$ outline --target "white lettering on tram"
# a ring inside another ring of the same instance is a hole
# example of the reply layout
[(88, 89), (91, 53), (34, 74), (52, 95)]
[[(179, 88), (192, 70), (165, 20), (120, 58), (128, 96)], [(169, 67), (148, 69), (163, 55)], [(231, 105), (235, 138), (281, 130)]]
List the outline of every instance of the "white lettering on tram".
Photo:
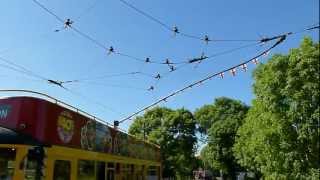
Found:
[(0, 106), (0, 119), (4, 119), (7, 118), (8, 115), (10, 111), (10, 106), (4, 105), (5, 106)]

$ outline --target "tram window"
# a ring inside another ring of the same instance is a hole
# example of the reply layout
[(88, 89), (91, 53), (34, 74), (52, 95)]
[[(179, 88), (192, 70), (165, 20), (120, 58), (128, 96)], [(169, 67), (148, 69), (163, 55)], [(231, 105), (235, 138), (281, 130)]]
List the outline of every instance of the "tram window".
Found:
[(7, 148), (0, 148), (0, 180), (9, 180), (13, 179), (14, 170), (15, 162), (16, 151), (15, 149)]
[(114, 163), (108, 163), (108, 167), (109, 169), (114, 168)]
[(95, 180), (95, 165), (94, 161), (80, 160), (78, 162), (78, 178), (76, 179), (81, 180)]
[(107, 172), (107, 180), (114, 180), (115, 178), (115, 171), (112, 169), (108, 169)]
[(107, 168), (107, 180), (114, 180), (115, 178), (115, 164), (111, 162), (112, 163), (108, 163)]
[(149, 180), (154, 180), (158, 179), (157, 170), (158, 169), (154, 166), (151, 166), (148, 168), (147, 177), (146, 179)]
[(41, 147), (34, 147), (29, 149), (27, 154), (22, 162), (26, 162), (24, 169), (24, 179), (27, 180), (39, 180), (44, 179), (43, 169), (44, 167), (44, 161), (45, 153), (43, 148)]
[(27, 159), (27, 163), (25, 168), (25, 172), (24, 177), (25, 175), (25, 180), (38, 180), (43, 178), (40, 173), (41, 173), (39, 168), (38, 161), (35, 159)]
[(116, 174), (120, 174), (120, 163), (117, 163), (116, 166)]
[(70, 161), (60, 160), (56, 160), (54, 164), (54, 172), (53, 179), (56, 180), (70, 180), (71, 169), (71, 165)]
[(96, 180), (105, 180), (105, 174), (106, 176), (105, 172), (106, 172), (105, 170), (106, 166), (105, 162), (97, 162), (96, 165)]

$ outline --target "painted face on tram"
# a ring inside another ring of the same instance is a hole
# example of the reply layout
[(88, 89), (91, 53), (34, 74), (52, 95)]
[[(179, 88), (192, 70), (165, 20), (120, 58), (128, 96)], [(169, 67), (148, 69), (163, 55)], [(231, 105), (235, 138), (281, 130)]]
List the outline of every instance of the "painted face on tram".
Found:
[(62, 142), (66, 143), (70, 142), (74, 133), (74, 122), (72, 118), (72, 115), (68, 112), (64, 111), (59, 115), (57, 123), (57, 129), (59, 137)]

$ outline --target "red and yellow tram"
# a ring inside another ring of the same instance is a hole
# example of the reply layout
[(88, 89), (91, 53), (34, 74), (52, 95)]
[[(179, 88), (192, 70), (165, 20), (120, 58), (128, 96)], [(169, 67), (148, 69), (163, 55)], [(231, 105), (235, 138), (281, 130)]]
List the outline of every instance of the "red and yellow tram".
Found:
[(98, 119), (80, 110), (48, 96), (39, 98), (39, 93), (35, 96), (17, 96), (0, 98), (0, 180), (20, 180), (24, 179), (29, 180), (86, 180), (143, 180), (147, 179), (160, 180), (161, 176), (160, 148), (153, 144), (139, 140), (129, 135), (103, 123)]

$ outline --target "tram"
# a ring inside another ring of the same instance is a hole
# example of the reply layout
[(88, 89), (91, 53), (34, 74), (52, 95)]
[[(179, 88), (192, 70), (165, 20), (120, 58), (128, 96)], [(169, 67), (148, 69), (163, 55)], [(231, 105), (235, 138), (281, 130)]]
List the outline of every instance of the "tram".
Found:
[(0, 180), (108, 180), (161, 180), (161, 168), (160, 147), (156, 145), (143, 141), (137, 139), (103, 122), (97, 118), (69, 105), (44, 94), (27, 91), (28, 95), (0, 98)]

